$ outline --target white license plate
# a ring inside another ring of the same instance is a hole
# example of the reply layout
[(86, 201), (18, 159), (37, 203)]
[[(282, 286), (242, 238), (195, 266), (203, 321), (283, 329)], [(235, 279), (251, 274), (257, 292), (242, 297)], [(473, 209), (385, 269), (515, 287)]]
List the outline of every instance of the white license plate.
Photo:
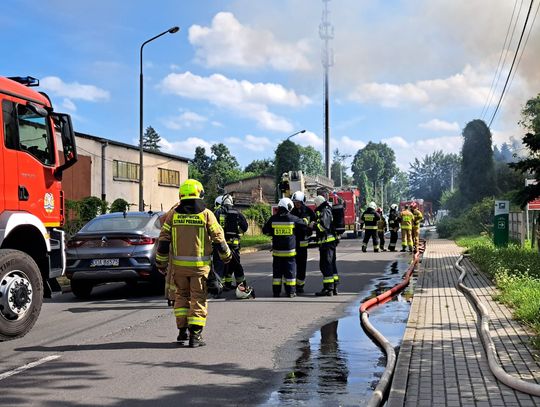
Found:
[(119, 261), (118, 257), (113, 259), (93, 259), (90, 264), (90, 267), (109, 266), (117, 266), (119, 265)]

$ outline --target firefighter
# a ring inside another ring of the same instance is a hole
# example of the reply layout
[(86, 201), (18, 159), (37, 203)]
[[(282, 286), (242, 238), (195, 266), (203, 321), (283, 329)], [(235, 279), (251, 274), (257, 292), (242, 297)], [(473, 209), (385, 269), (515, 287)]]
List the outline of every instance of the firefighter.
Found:
[(412, 213), (409, 209), (409, 205), (405, 205), (404, 209), (400, 212), (400, 219), (402, 242), (402, 247), (401, 252), (405, 252), (407, 249), (411, 252), (413, 251), (412, 230), (413, 219), (414, 215)]
[(412, 229), (412, 233), (413, 249), (416, 253), (419, 243), (419, 234), (420, 224), (424, 218), (422, 212), (418, 208), (418, 204), (415, 202), (411, 202), (411, 211), (413, 215)]
[(386, 251), (385, 246), (384, 248), (385, 242), (385, 233), (387, 230), (387, 224), (383, 214), (382, 208), (378, 207), (376, 211), (380, 218), (377, 222), (377, 234), (379, 239), (380, 245), (380, 250), (385, 251)]
[(380, 218), (379, 214), (376, 211), (377, 206), (375, 202), (369, 202), (368, 207), (361, 216), (360, 221), (365, 231), (363, 240), (362, 249), (363, 253), (367, 251), (367, 246), (369, 241), (371, 237), (373, 241), (373, 246), (374, 252), (379, 252), (379, 245), (377, 233), (377, 225)]
[(390, 242), (388, 248), (389, 251), (395, 251), (395, 249), (398, 237), (399, 223), (399, 215), (397, 209), (397, 204), (391, 204), (388, 216), (388, 225), (390, 232)]
[(316, 231), (317, 239), (319, 245), (320, 259), (320, 268), (323, 275), (323, 286), (322, 290), (316, 293), (317, 296), (330, 296), (338, 294), (337, 288), (339, 283), (339, 277), (336, 264), (336, 251), (337, 241), (336, 234), (334, 229), (332, 211), (330, 206), (326, 199), (319, 195), (314, 198), (316, 208), (315, 212), (316, 216), (316, 220), (309, 225)]
[[(166, 268), (165, 279), (165, 297), (167, 301), (168, 306), (174, 306), (174, 301), (176, 293), (176, 287), (173, 278), (172, 273), (170, 270), (170, 266)], [(167, 214), (165, 212), (159, 219), (161, 226), (163, 226)], [(175, 209), (179, 205), (177, 203), (168, 211)]]
[[(213, 251), (213, 256), (212, 265), (217, 275), (222, 279), (224, 275), (224, 264), (220, 257), (218, 248), (214, 246)], [(222, 204), (223, 199), (223, 195), (220, 195), (215, 198), (213, 211), (219, 221), (219, 215), (216, 214)]]
[(232, 255), (226, 242), (224, 233), (213, 212), (206, 208), (202, 198), (204, 191), (201, 183), (193, 179), (188, 179), (179, 188), (180, 204), (168, 212), (159, 237), (156, 258), (156, 265), (163, 274), (169, 265), (169, 253), (170, 255), (170, 271), (177, 289), (175, 297), (174, 312), (176, 319), (176, 324), (179, 331), (177, 341), (182, 344), (187, 340), (189, 331), (189, 347), (205, 346), (201, 333), (206, 323), (207, 313), (207, 289), (206, 280), (210, 271), (212, 247), (212, 242), (218, 247), (221, 257), (225, 264), (231, 261)]
[[(312, 232), (310, 228), (306, 226), (305, 234), (298, 239), (296, 243), (296, 258), (295, 256), (296, 264), (296, 292), (299, 294), (304, 293), (305, 280), (307, 263), (309, 238)], [(300, 191), (296, 191), (292, 196), (294, 207), (291, 212), (291, 214), (303, 220), (307, 226), (316, 220), (316, 216), (313, 210), (305, 205), (306, 198), (304, 193)]]
[(293, 201), (289, 198), (282, 198), (278, 203), (278, 212), (270, 217), (263, 227), (263, 233), (272, 237), (273, 271), (272, 289), (274, 297), (280, 297), (282, 284), (285, 283), (285, 292), (288, 297), (293, 298), (296, 296), (296, 265), (295, 260), (297, 243), (296, 242), (298, 237), (304, 236), (306, 226), (304, 221), (290, 213), (294, 206)]
[(232, 252), (233, 259), (229, 264), (224, 267), (223, 276), (224, 290), (227, 291), (235, 288), (232, 283), (234, 273), (236, 286), (242, 285), (247, 286), (243, 269), (240, 262), (240, 239), (242, 234), (246, 232), (248, 228), (248, 224), (244, 215), (233, 206), (233, 197), (228, 194), (224, 194), (221, 206), (215, 213), (217, 219), (224, 230), (227, 243)]

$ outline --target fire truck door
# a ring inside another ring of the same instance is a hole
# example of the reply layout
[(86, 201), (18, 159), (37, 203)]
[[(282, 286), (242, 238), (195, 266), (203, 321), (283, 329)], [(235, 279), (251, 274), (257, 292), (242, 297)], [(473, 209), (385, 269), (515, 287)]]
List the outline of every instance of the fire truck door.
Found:
[(54, 145), (54, 138), (50, 120), (47, 115), (43, 116), (40, 112), (30, 108), (24, 104), (17, 104), (18, 135), (18, 191), (19, 209), (36, 215), (47, 226), (60, 226), (60, 182), (54, 178), (54, 172), (57, 157)]

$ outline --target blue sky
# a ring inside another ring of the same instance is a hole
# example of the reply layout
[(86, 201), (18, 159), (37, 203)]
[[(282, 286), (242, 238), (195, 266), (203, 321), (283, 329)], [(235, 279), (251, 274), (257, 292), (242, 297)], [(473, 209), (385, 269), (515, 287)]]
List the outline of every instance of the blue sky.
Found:
[[(31, 75), (41, 79), (41, 88), (51, 96), (56, 110), (70, 113), (77, 131), (137, 145), (139, 135), (139, 48), (144, 41), (174, 26), (181, 27), (177, 34), (168, 34), (144, 46), (144, 127), (153, 126), (163, 139), (162, 150), (190, 158), (198, 144), (208, 148), (215, 142), (225, 142), (243, 167), (253, 160), (273, 157), (276, 145), (293, 132), (307, 130), (292, 140), (303, 145), (311, 145), (323, 152), (323, 74), (319, 33), (323, 4), (320, 0), (291, 0), (179, 1), (105, 0), (81, 1), (56, 0), (3, 0), (0, 6), (1, 54), (1, 76)], [(470, 119), (482, 118), (513, 12), (516, 31), (504, 54), (505, 65), (485, 117), (488, 123), (504, 83), (528, 7), (528, 2), (493, 0), (417, 0), (413, 1), (331, 0), (328, 4), (336, 36), (330, 45), (334, 54), (334, 65), (330, 71), (330, 122), (331, 148), (353, 155), (369, 141), (388, 143), (396, 152), (398, 165), (405, 170), (415, 157), (420, 158), (436, 150), (459, 152), (461, 145), (461, 130)], [(535, 20), (517, 70), (491, 130), (498, 145), (512, 137), (520, 139), (523, 133), (517, 122), (523, 103), (540, 92), (539, 22)], [(540, 5), (533, 5), (531, 21)]]

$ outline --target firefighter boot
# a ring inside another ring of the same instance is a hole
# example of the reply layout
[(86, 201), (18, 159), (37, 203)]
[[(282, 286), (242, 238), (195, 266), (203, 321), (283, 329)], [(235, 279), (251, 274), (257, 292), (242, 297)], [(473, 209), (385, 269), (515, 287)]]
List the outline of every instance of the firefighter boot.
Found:
[(304, 285), (298, 285), (297, 283), (296, 289), (296, 293), (299, 294), (303, 294), (304, 292)]
[(285, 287), (285, 291), (286, 295), (290, 298), (292, 298), (296, 297), (296, 291), (294, 286), (287, 286)]
[(363, 253), (367, 252), (367, 245), (363, 244), (362, 247), (362, 252), (365, 252)]
[(274, 285), (273, 288), (273, 297), (280, 297), (281, 291), (281, 285), (278, 286)]
[(193, 326), (192, 324), (189, 329), (190, 333), (189, 340), (189, 347), (193, 348), (194, 347), (199, 347), (204, 346), (207, 344), (203, 341), (202, 336), (202, 327), (198, 326)]
[(333, 286), (333, 295), (338, 295), (338, 290), (337, 288), (339, 283), (337, 282), (339, 281), (334, 281)]
[(188, 340), (188, 333), (187, 328), (183, 327), (185, 328), (179, 328), (179, 333), (177, 337), (177, 342), (183, 345), (186, 340)]
[(332, 290), (333, 283), (324, 283), (323, 286), (323, 288), (320, 292), (316, 292), (315, 295), (318, 296), (332, 296), (333, 294), (333, 288)]

